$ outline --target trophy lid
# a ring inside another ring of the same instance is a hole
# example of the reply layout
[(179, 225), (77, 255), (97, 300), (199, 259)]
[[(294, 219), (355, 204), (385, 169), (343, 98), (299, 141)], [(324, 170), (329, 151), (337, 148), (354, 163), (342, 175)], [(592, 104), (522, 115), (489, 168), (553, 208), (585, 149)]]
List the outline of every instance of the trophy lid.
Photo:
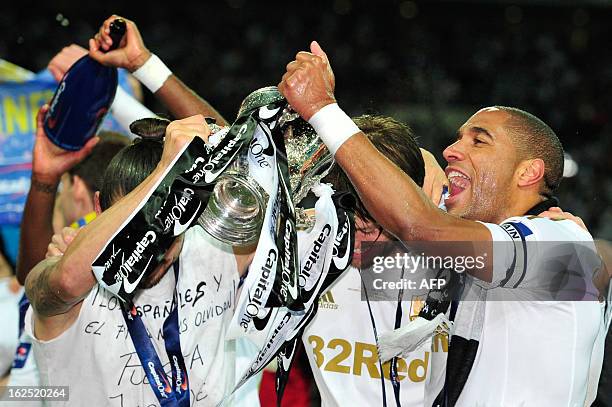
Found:
[(249, 94), (242, 102), (239, 109), (238, 117), (257, 108), (280, 101), (285, 99), (276, 86), (268, 86), (256, 90)]

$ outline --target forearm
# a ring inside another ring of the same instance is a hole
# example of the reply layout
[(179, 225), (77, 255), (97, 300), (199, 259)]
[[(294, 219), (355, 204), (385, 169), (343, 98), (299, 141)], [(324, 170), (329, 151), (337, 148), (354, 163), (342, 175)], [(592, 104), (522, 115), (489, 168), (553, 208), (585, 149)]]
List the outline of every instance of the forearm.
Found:
[(121, 227), (128, 218), (137, 208), (142, 201), (146, 199), (149, 194), (163, 175), (165, 168), (158, 168), (131, 192), (114, 204), (81, 230), (68, 247), (60, 262), (59, 267), (64, 276), (68, 278), (63, 285), (69, 296), (76, 298), (89, 291), (96, 281), (91, 269), (91, 265), (104, 246)]
[(82, 301), (89, 292), (84, 293), (78, 298), (73, 298), (65, 292), (62, 282), (66, 280), (59, 267), (61, 256), (47, 258), (39, 263), (28, 275), (25, 286), (26, 294), (33, 308), (34, 336), (40, 340), (50, 340), (58, 336), (69, 327), (78, 315)]
[(37, 314), (42, 317), (50, 317), (68, 312), (72, 307), (83, 299), (96, 284), (96, 280), (91, 269), (91, 265), (98, 254), (109, 240), (152, 189), (163, 174), (163, 169), (158, 168), (142, 183), (131, 192), (97, 217), (94, 221), (82, 228), (78, 234), (70, 244), (63, 256), (46, 259), (36, 265), (26, 280), (26, 293)]
[[(472, 241), (468, 244), (463, 244), (452, 247), (445, 245), (432, 245), (423, 248), (428, 254), (450, 256), (474, 256), (492, 252), (491, 235), (487, 228), (479, 223), (462, 219), (446, 213), (436, 207), (412, 179), (378, 151), (363, 134), (360, 133), (351, 137), (337, 150), (335, 158), (346, 173), (368, 211), (381, 226), (402, 241)], [(466, 270), (473, 276), (484, 281), (492, 282), (492, 263), (486, 262), (485, 268)]]
[(227, 126), (228, 122), (207, 102), (199, 96), (188, 87), (178, 78), (174, 75), (170, 75), (164, 83), (162, 87), (154, 94), (170, 111), (178, 119), (200, 114), (206, 117), (212, 117), (216, 119), (217, 123), (221, 126)]
[(412, 179), (376, 149), (362, 132), (348, 139), (336, 152), (335, 159), (345, 172), (358, 193), (361, 200), (370, 213), (382, 227), (402, 240), (430, 240), (437, 226), (445, 224), (444, 214), (435, 206)]
[(16, 267), (16, 275), (19, 282), (24, 286), (27, 275), (34, 266), (45, 258), (47, 247), (53, 235), (52, 219), (58, 182), (38, 180), (35, 176), (33, 176), (30, 190), (27, 197), (24, 209), (20, 231), (20, 239), (18, 259)]

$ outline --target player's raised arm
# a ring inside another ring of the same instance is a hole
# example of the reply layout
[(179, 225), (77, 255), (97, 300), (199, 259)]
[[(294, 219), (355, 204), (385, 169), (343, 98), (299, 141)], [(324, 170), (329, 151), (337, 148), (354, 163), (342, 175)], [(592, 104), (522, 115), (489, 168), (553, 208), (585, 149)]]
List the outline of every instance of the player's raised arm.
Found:
[(490, 240), (490, 235), (485, 227), (475, 222), (466, 221), (446, 214), (439, 210), (415, 183), (377, 150), (346, 114), (340, 110), (334, 97), (335, 80), (327, 57), (316, 42), (312, 42), (311, 53), (303, 52), (298, 53), (295, 60), (289, 64), (281, 82), (279, 88), (294, 109), (301, 114), (303, 118), (310, 121), (349, 177), (367, 208), (381, 226), (403, 240), (463, 240), (467, 237), (472, 240)]
[[(98, 33), (89, 42), (89, 54), (92, 58), (105, 65), (124, 68), (128, 70), (152, 92), (170, 111), (178, 119), (200, 114), (215, 118), (218, 124), (222, 126), (228, 125), (227, 121), (206, 101), (194, 92), (169, 70), (163, 62), (146, 47), (135, 23), (123, 17), (114, 15), (105, 20)], [(110, 23), (120, 17), (126, 21), (126, 34), (119, 48), (105, 53), (113, 43), (110, 34)]]
[(97, 137), (92, 138), (81, 150), (73, 152), (60, 149), (51, 142), (46, 135), (43, 128), (43, 120), (49, 105), (43, 105), (37, 115), (37, 127), (33, 154), (31, 186), (27, 196), (22, 220), (18, 260), (16, 270), (16, 274), (20, 284), (24, 284), (28, 274), (35, 265), (44, 258), (47, 245), (53, 235), (52, 219), (57, 189), (62, 175), (75, 165), (87, 157), (99, 140)]
[[(35, 311), (37, 329), (47, 329), (51, 333), (66, 326), (66, 314), (87, 295), (97, 281), (91, 269), (91, 264), (107, 242), (137, 207), (163, 175), (181, 149), (195, 137), (207, 138), (210, 133), (203, 116), (199, 115), (173, 122), (167, 127), (163, 153), (160, 162), (153, 172), (138, 186), (102, 213), (93, 221), (80, 230), (78, 234), (65, 239), (55, 239), (56, 247), (64, 242), (65, 252), (63, 247), (59, 252), (50, 247), (48, 258), (36, 266), (29, 274), (26, 281), (26, 292)], [(38, 332), (39, 339), (45, 337)], [(67, 319), (74, 318), (71, 314)]]
[[(487, 242), (491, 240), (491, 234), (482, 224), (450, 215), (438, 209), (416, 184), (404, 173), (380, 153), (342, 110), (338, 107), (334, 95), (335, 79), (326, 55), (316, 42), (312, 43), (310, 52), (299, 52), (295, 60), (289, 64), (280, 84), (279, 88), (294, 109), (314, 126), (320, 136), (335, 156), (336, 160), (347, 174), (366, 207), (381, 226), (402, 240), (418, 240), (457, 241), (466, 240)], [(480, 276), (486, 280), (487, 276)]]

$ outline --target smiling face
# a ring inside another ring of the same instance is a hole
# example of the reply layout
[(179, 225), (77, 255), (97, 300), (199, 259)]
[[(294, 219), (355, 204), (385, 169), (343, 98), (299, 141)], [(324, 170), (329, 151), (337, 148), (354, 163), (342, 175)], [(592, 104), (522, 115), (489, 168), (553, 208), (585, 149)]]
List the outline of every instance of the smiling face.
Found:
[(496, 223), (507, 217), (506, 210), (516, 190), (515, 173), (519, 159), (517, 150), (504, 125), (511, 116), (507, 113), (496, 108), (486, 108), (477, 112), (458, 130), (457, 141), (445, 149), (443, 154), (449, 165), (445, 171), (448, 178), (450, 195), (445, 204), (449, 213), (468, 219)]

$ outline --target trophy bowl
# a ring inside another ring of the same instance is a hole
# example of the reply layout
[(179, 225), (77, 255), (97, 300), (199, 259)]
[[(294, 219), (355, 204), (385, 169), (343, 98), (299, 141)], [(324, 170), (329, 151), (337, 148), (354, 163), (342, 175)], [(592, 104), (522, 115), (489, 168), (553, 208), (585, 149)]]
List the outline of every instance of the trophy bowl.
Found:
[(257, 182), (248, 175), (248, 165), (245, 154), (241, 154), (219, 178), (213, 190), (206, 208), (198, 220), (198, 224), (215, 239), (233, 246), (247, 246), (257, 242), (265, 214), (267, 195)]
[[(257, 242), (265, 216), (268, 195), (249, 173), (248, 149), (245, 148), (219, 177), (210, 197), (208, 205), (198, 220), (199, 224), (215, 239), (233, 246), (247, 246)], [(298, 203), (306, 196), (311, 187), (319, 182), (328, 172), (333, 160), (330, 154), (322, 154), (328, 151), (322, 147), (321, 142), (313, 128), (288, 106), (283, 110), (279, 125), (283, 130), (289, 174), (289, 186), (292, 196), (292, 201)], [(285, 99), (274, 85), (254, 91), (248, 95), (241, 104), (238, 116), (249, 114), (254, 110)], [(303, 208), (296, 207), (296, 221), (298, 229), (309, 229), (314, 223), (314, 217)]]

